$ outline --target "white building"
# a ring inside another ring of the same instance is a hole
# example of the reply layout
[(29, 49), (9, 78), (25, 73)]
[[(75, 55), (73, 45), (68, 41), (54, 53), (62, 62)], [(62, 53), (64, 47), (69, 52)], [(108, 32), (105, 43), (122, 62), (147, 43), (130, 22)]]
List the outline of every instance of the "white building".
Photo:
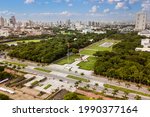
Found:
[(134, 50), (138, 51), (141, 51), (150, 52), (150, 39), (142, 39), (141, 42), (141, 46), (142, 44), (143, 48), (137, 48)]
[(150, 37), (150, 30), (146, 30), (139, 32), (138, 35), (143, 36)]
[(137, 31), (141, 31), (146, 29), (146, 20), (147, 18), (146, 13), (142, 12), (138, 12), (140, 13), (137, 13), (136, 20), (135, 30)]
[(141, 45), (145, 48), (150, 48), (150, 39), (142, 39), (141, 41)]

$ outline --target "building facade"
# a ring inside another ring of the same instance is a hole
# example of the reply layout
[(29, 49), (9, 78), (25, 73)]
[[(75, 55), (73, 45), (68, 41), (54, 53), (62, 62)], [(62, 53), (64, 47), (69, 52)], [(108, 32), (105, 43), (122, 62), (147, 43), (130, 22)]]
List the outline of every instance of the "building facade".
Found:
[(140, 13), (137, 13), (136, 18), (135, 30), (138, 31), (142, 31), (146, 29), (146, 24), (147, 20), (146, 22), (147, 18), (146, 13), (142, 12), (138, 12)]
[(0, 20), (0, 26), (4, 26), (4, 19), (1, 15)]

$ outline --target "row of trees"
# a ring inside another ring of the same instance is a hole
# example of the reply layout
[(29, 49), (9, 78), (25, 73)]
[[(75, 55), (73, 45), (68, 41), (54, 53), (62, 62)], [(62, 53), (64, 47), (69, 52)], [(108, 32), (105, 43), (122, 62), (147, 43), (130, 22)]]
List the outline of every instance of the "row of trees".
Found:
[[(111, 52), (96, 52), (94, 55), (98, 57), (98, 59), (95, 64), (94, 69), (95, 74), (102, 75), (113, 78), (130, 81), (132, 82), (141, 83), (146, 85), (150, 85), (150, 53), (144, 52), (137, 52), (136, 53), (135, 48), (141, 45), (140, 44), (141, 37), (136, 35), (137, 34), (127, 34), (122, 36), (124, 36), (125, 37), (122, 37), (123, 41), (113, 47), (113, 51)], [(120, 36), (121, 38), (121, 35)]]

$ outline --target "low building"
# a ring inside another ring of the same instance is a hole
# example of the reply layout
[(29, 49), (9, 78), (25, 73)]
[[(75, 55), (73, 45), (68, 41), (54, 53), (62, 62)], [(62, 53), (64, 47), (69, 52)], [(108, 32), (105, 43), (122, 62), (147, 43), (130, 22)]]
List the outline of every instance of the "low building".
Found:
[(142, 39), (141, 41), (141, 45), (145, 48), (150, 48), (150, 39)]
[(150, 37), (150, 30), (146, 30), (139, 32), (138, 35), (143, 36)]
[(10, 31), (5, 29), (0, 29), (0, 37), (7, 37), (11, 35)]
[(141, 42), (141, 46), (142, 44), (143, 48), (137, 48), (134, 50), (138, 51), (141, 51), (150, 52), (150, 39), (142, 39)]

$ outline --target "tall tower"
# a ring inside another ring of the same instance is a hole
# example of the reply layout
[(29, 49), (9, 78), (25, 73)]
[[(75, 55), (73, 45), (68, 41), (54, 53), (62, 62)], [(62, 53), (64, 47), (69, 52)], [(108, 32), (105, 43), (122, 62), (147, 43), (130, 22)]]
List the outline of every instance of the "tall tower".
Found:
[(4, 26), (4, 19), (1, 15), (0, 20), (0, 26)]
[(10, 19), (10, 25), (11, 23), (14, 27), (16, 24), (16, 20), (15, 16), (12, 16)]
[(137, 13), (136, 17), (136, 21), (135, 30), (137, 31), (141, 31), (146, 29), (146, 21), (147, 23), (146, 19), (147, 21), (147, 17), (146, 13), (142, 12), (138, 12), (140, 13)]

